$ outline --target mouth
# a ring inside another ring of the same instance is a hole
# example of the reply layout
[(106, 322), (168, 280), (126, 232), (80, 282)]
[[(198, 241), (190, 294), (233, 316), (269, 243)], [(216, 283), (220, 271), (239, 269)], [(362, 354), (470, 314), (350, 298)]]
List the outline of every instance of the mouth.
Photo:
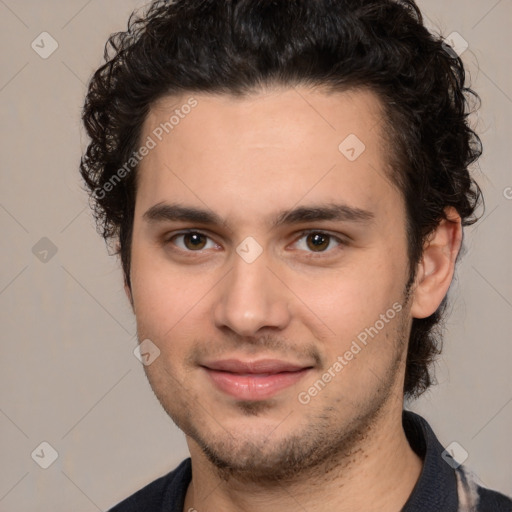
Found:
[(311, 370), (314, 366), (295, 364), (279, 360), (267, 359), (256, 361), (242, 361), (235, 359), (227, 359), (201, 365), (217, 389), (224, 393), (240, 400), (261, 400), (270, 398), (279, 392), (297, 383)]

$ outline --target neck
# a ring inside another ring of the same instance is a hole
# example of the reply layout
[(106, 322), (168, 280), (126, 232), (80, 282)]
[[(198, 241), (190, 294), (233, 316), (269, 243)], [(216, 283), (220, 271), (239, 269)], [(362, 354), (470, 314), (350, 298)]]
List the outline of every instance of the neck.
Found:
[(317, 467), (291, 480), (271, 483), (249, 482), (232, 477), (227, 480), (222, 479), (216, 469), (193, 440), (187, 437), (192, 461), (192, 480), (186, 495), (184, 511), (195, 510), (199, 512), (218, 511), (233, 512), (243, 510), (249, 512), (267, 512), (271, 510), (290, 512), (301, 509), (313, 512), (329, 509), (340, 511), (395, 512), (401, 510), (411, 493), (421, 473), (422, 461), (410, 447), (402, 427), (402, 404), (391, 413), (384, 414), (376, 420), (369, 432), (361, 437), (348, 453), (336, 454), (321, 467)]

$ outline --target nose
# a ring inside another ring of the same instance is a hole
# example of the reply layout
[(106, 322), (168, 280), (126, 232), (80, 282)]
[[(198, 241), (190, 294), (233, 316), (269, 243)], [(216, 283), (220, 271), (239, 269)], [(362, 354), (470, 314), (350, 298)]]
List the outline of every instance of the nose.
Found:
[(234, 266), (226, 277), (217, 291), (218, 297), (214, 311), (215, 323), (218, 328), (223, 329), (227, 328), (242, 336), (254, 336), (261, 330), (266, 328), (283, 329), (290, 323), (289, 298), (287, 294), (287, 289), (268, 267), (266, 259), (262, 256), (252, 263), (248, 263), (236, 255)]

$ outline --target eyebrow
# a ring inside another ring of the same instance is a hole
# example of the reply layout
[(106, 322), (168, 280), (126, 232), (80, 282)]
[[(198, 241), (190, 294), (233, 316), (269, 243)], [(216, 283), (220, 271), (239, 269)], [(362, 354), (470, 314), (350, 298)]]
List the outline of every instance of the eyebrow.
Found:
[[(375, 217), (374, 212), (341, 204), (328, 204), (324, 205), (303, 206), (279, 212), (270, 225), (274, 228), (306, 222), (331, 221), (341, 221), (359, 223), (370, 223)], [(158, 203), (147, 210), (142, 216), (145, 221), (151, 224), (169, 221), (179, 221), (210, 225), (222, 225), (227, 223), (220, 216), (211, 210), (194, 207), (185, 206), (178, 204)]]
[(342, 204), (326, 204), (328, 205), (300, 207), (290, 210), (281, 212), (272, 224), (273, 227), (278, 227), (284, 225), (298, 224), (304, 222), (331, 221), (343, 221), (361, 223), (368, 223), (374, 219), (374, 215), (372, 212)]
[(222, 219), (216, 214), (209, 210), (192, 207), (187, 207), (177, 204), (159, 203), (149, 208), (143, 215), (143, 218), (150, 223), (155, 223), (169, 221), (183, 221), (214, 225), (215, 224), (223, 224)]

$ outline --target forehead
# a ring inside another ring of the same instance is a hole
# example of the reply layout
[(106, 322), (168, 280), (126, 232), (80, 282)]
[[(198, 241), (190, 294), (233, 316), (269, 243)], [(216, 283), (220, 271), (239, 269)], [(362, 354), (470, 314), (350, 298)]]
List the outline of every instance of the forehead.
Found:
[(137, 207), (149, 207), (159, 202), (173, 201), (211, 207), (223, 215), (239, 207), (259, 216), (274, 206), (287, 207), (309, 198), (314, 203), (344, 201), (349, 205), (365, 207), (372, 203), (377, 205), (386, 194), (397, 194), (387, 177), (385, 124), (379, 98), (367, 89), (330, 93), (298, 87), (263, 91), (243, 97), (203, 94), (185, 94), (180, 97), (166, 97), (154, 104), (143, 126), (141, 141), (153, 140), (154, 147), (138, 166)]

